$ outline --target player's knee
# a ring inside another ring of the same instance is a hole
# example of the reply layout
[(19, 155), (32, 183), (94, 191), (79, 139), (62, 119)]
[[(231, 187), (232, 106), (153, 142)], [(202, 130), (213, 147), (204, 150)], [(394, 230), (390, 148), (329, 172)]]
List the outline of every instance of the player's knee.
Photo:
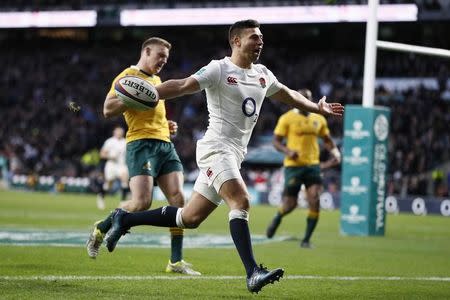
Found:
[(133, 198), (132, 203), (129, 208), (130, 211), (144, 211), (149, 209), (151, 205), (151, 200), (149, 199), (134, 199)]
[(181, 228), (185, 228), (194, 229), (198, 227), (202, 223), (205, 218), (205, 217), (200, 214), (196, 213), (193, 214), (187, 211), (183, 208), (179, 208), (177, 212), (176, 219), (177, 226)]
[(239, 195), (227, 202), (231, 210), (243, 210), (248, 212), (250, 209), (250, 196), (247, 194), (242, 194), (244, 195)]
[(202, 223), (203, 219), (198, 216), (190, 216), (186, 218), (182, 218), (185, 228), (193, 229), (198, 228), (201, 223)]

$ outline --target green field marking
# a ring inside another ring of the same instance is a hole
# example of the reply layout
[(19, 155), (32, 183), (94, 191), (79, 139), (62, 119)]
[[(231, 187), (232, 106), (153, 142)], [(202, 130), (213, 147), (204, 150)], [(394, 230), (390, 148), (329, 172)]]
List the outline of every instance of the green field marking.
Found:
[[(54, 231), (20, 230), (0, 230), (0, 244), (30, 246), (40, 245), (51, 246), (84, 246), (88, 237), (88, 233), (84, 232)], [(120, 247), (166, 248), (170, 248), (171, 242), (169, 234), (152, 234), (134, 233), (123, 236), (120, 241)], [(190, 234), (184, 236), (183, 248), (230, 248), (235, 247), (230, 235), (204, 234)], [(252, 244), (263, 244), (284, 241), (291, 237), (281, 236), (271, 239), (267, 239), (264, 235), (252, 235)]]

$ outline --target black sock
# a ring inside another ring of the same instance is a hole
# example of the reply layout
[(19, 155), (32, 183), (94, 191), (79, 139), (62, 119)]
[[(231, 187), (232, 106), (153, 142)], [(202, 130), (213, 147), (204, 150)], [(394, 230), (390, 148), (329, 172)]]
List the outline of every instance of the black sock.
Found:
[(303, 237), (303, 242), (309, 242), (309, 241), (314, 230), (316, 226), (318, 221), (318, 217), (312, 217), (308, 216), (307, 219), (307, 225), (304, 238)]
[(276, 224), (280, 224), (281, 222), (282, 217), (283, 219), (283, 215), (279, 212), (278, 211), (273, 220), (274, 225), (276, 222)]
[(105, 197), (106, 193), (106, 192), (103, 187), (102, 185), (101, 187), (98, 194), (103, 198)]
[(97, 223), (97, 228), (103, 233), (107, 233), (111, 227), (112, 225), (112, 217), (114, 213), (114, 211), (110, 213), (103, 221), (98, 224)]
[(121, 201), (127, 200), (126, 199), (127, 195), (130, 190), (128, 187), (124, 187), (126, 188), (121, 188)]
[(151, 210), (126, 214), (123, 218), (123, 225), (126, 227), (131, 227), (141, 225), (149, 225), (161, 227), (177, 227), (176, 220), (176, 216), (178, 208), (171, 206), (165, 206), (152, 210)]
[(248, 221), (241, 219), (236, 218), (229, 221), (230, 226), (230, 230), (232, 238), (246, 270), (247, 276), (248, 278), (252, 274), (254, 269), (257, 265), (253, 256), (250, 234), (248, 225)]

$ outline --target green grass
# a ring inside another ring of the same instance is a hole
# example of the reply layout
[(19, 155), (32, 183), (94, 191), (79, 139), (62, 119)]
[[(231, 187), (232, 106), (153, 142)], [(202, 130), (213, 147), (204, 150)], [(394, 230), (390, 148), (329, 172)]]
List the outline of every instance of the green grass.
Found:
[[(168, 259), (169, 249), (155, 248), (121, 248), (120, 244), (114, 253), (108, 253), (105, 248), (95, 261), (87, 257), (84, 245), (77, 247), (19, 246), (0, 244), (0, 299), (95, 299), (252, 299), (256, 297), (266, 299), (450, 299), (450, 281), (398, 280), (394, 281), (371, 279), (348, 281), (330, 279), (326, 276), (384, 277), (395, 276), (404, 278), (419, 277), (450, 277), (450, 218), (437, 216), (389, 215), (387, 219), (387, 228), (385, 237), (344, 237), (339, 234), (339, 212), (322, 212), (320, 222), (313, 238), (315, 250), (300, 249), (298, 237), (304, 232), (306, 210), (298, 210), (284, 219), (278, 234), (297, 238), (287, 241), (256, 245), (254, 251), (258, 262), (263, 262), (270, 267), (284, 267), (287, 276), (275, 285), (267, 287), (258, 295), (251, 295), (246, 289), (244, 279), (234, 278), (226, 280), (218, 278), (173, 280), (150, 278), (143, 280), (118, 280), (97, 278), (90, 280), (59, 278), (53, 280), (33, 279), (32, 276), (165, 276), (164, 269)], [(31, 229), (35, 230), (86, 231), (86, 238), (93, 222), (104, 217), (107, 213), (96, 210), (94, 196), (0, 191), (0, 230)], [(244, 271), (235, 249), (231, 248), (184, 249), (184, 257), (206, 276), (244, 276)], [(208, 233), (228, 235), (227, 209), (223, 204), (196, 230), (186, 231), (185, 235)], [(255, 234), (264, 234), (266, 225), (276, 211), (273, 207), (260, 206), (252, 207), (250, 221), (251, 232)], [(169, 233), (165, 228), (140, 227), (132, 232), (147, 233)], [(108, 208), (112, 209), (118, 203), (118, 198), (108, 198)], [(293, 279), (290, 275), (308, 275), (321, 277)], [(153, 207), (162, 206), (165, 202), (155, 202)], [(5, 276), (22, 276), (22, 278), (9, 279)]]

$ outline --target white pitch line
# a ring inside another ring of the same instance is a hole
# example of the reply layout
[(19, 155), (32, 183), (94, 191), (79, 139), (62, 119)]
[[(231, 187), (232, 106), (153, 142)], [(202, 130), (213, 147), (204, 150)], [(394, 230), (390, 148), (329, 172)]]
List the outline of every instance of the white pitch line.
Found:
[[(236, 280), (244, 279), (244, 276), (86, 276), (68, 275), (64, 276), (54, 275), (45, 275), (39, 276), (0, 276), (0, 280), (9, 281), (69, 281), (92, 280), (107, 280), (105, 281), (114, 280), (140, 281), (147, 280), (178, 280), (182, 279), (187, 280)], [(341, 281), (427, 281), (450, 282), (450, 277), (409, 277), (387, 276), (326, 276), (304, 275), (288, 275), (283, 278), (283, 280), (318, 280)]]

